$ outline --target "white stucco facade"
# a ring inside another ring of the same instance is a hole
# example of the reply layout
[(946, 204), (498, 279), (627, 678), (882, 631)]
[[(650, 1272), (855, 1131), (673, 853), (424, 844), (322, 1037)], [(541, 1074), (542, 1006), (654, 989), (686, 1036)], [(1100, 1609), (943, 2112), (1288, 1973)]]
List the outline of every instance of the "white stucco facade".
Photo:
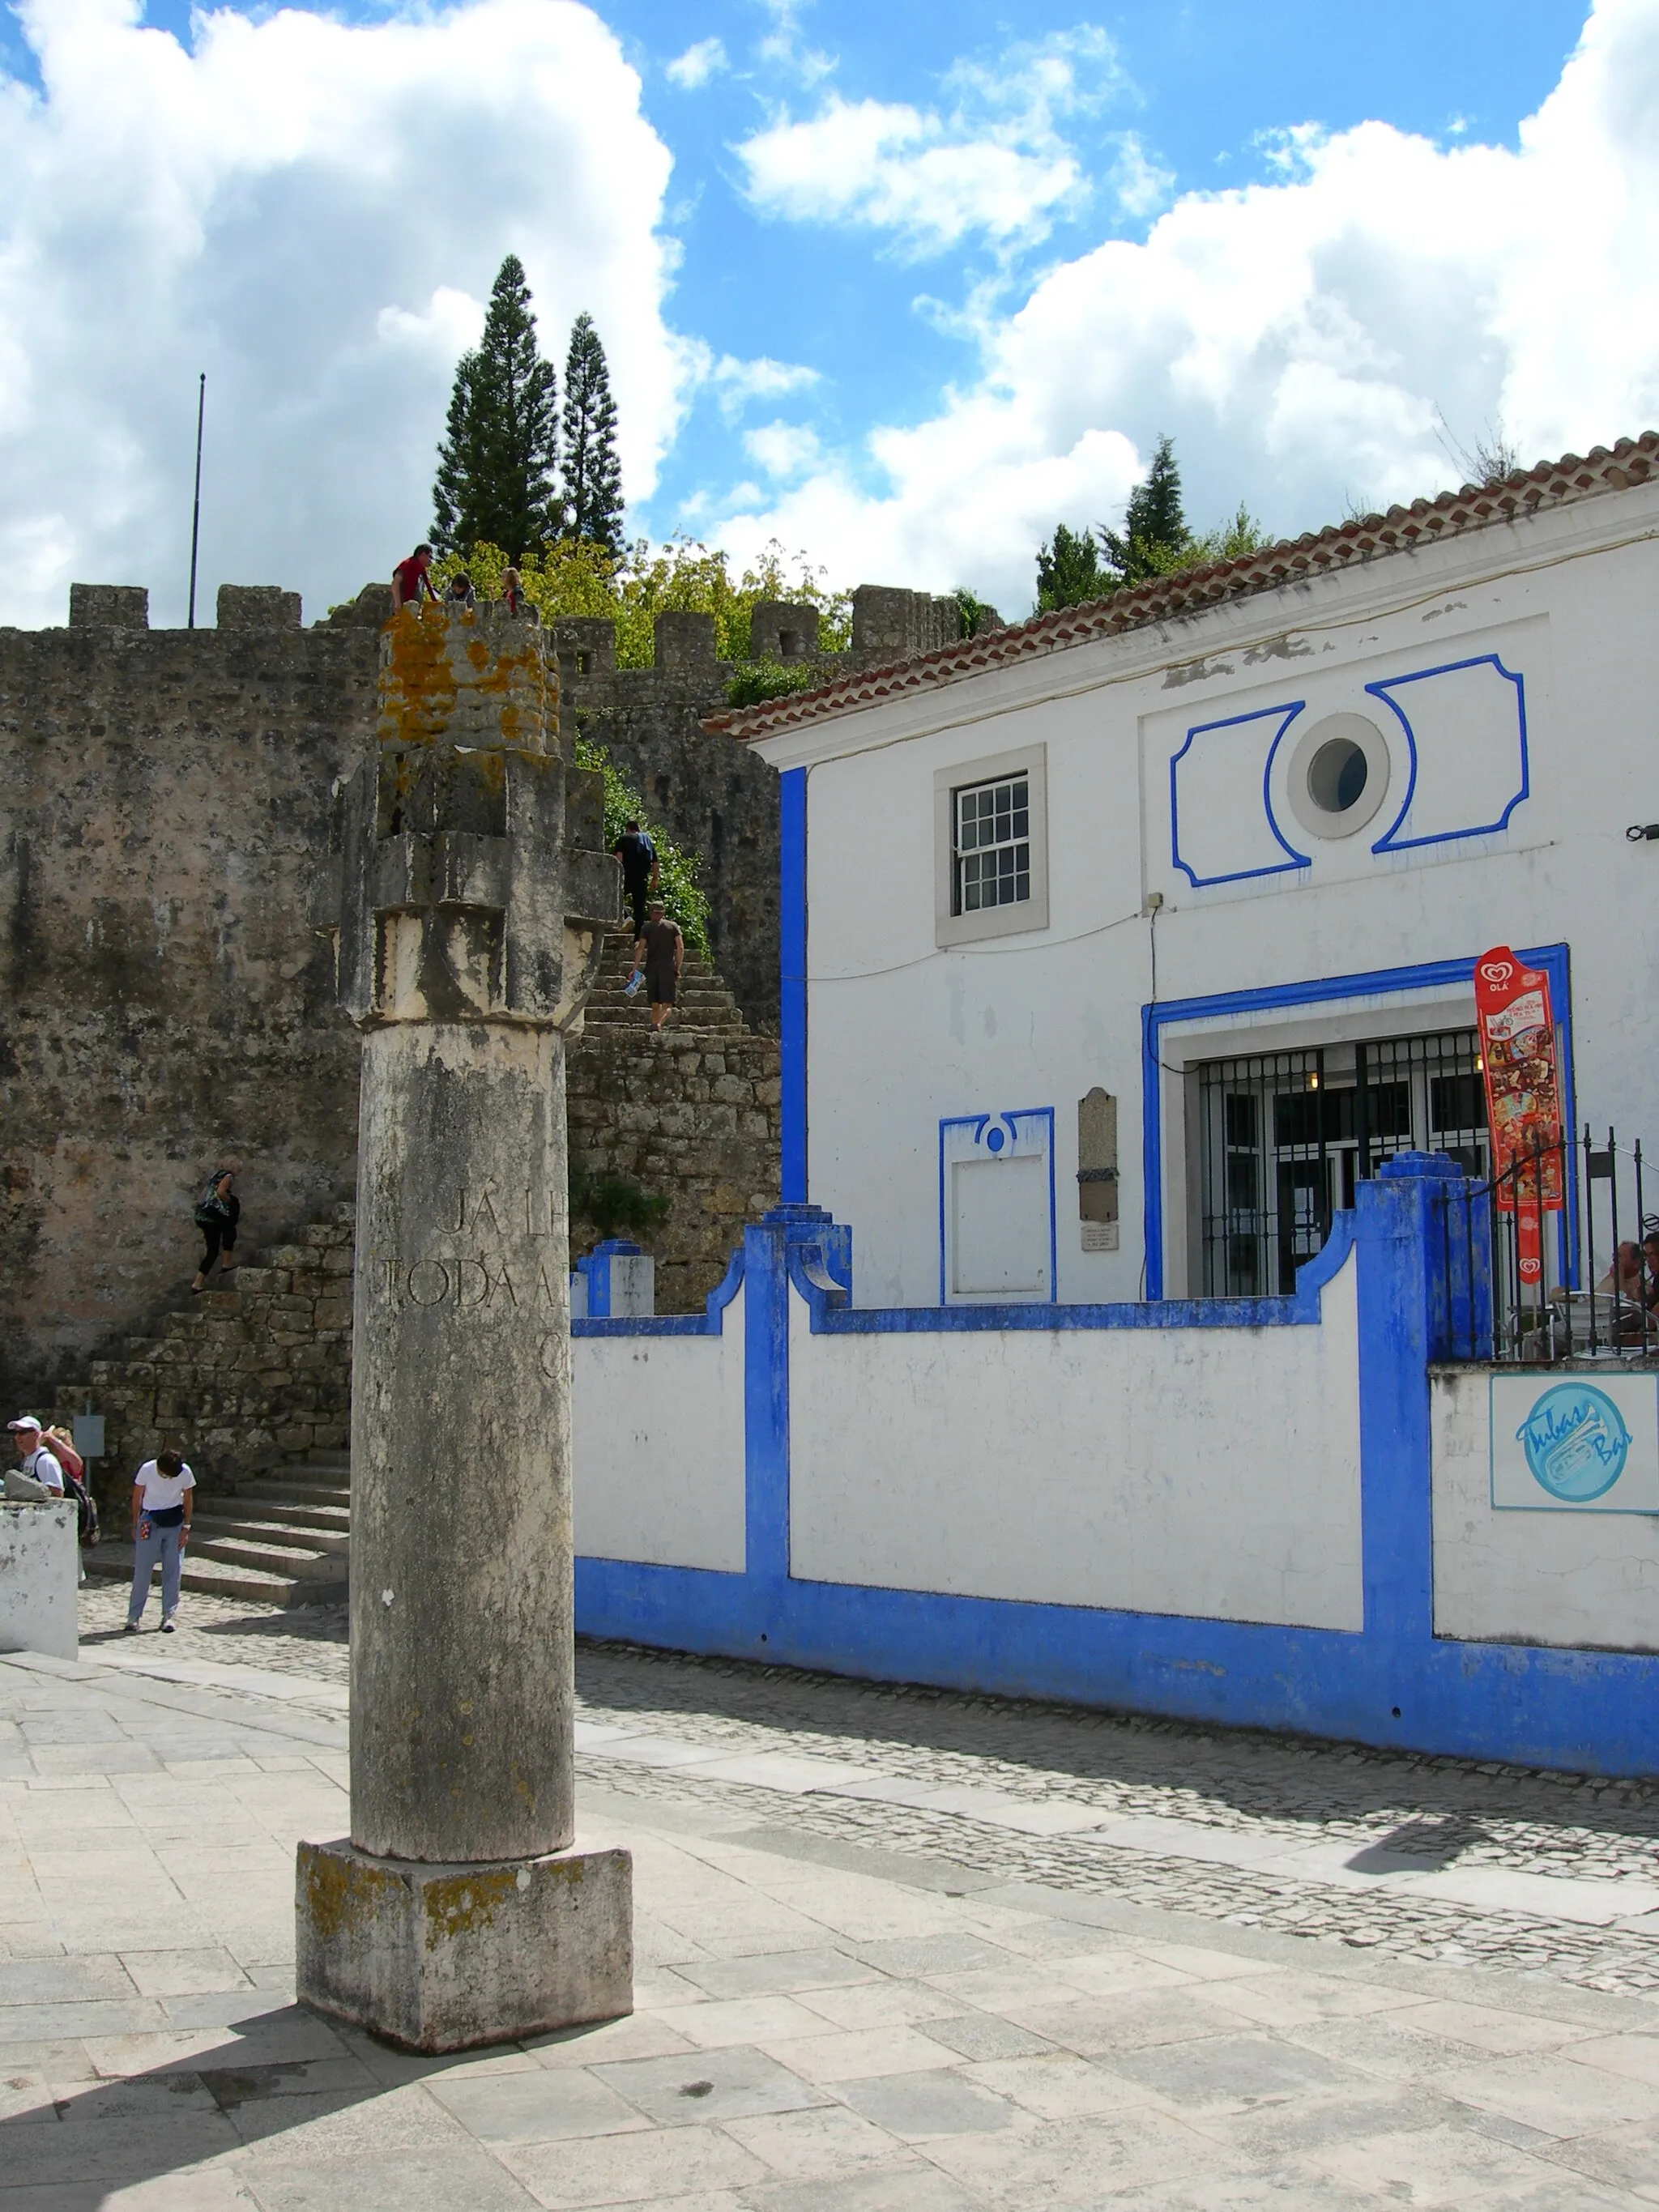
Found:
[(791, 1299), (790, 1570), (806, 1579), (998, 1599), (1358, 1631), (1363, 1611), (1354, 1255), (1322, 1290), (1318, 1327), (812, 1334), (804, 1301)]
[(579, 1555), (741, 1573), (745, 1564), (743, 1289), (720, 1311), (719, 1334), (580, 1336), (572, 1341), (574, 1540)]
[[(1567, 947), (1571, 990), (1555, 1014), (1579, 1117), (1655, 1135), (1653, 980), (1659, 951), (1659, 843), (1626, 842), (1626, 826), (1659, 818), (1659, 707), (1650, 635), (1659, 592), (1659, 487), (1648, 483), (1479, 528), (1158, 624), (1081, 642), (808, 720), (755, 740), (767, 759), (806, 774), (805, 1196), (854, 1227), (854, 1304), (908, 1306), (950, 1299), (949, 1127), (1000, 1129), (1003, 1115), (1051, 1115), (1053, 1281), (1014, 1294), (1073, 1303), (1139, 1298), (1154, 1278), (1165, 1294), (1200, 1293), (1199, 1068), (1228, 1058), (1473, 1029), (1473, 988), (1461, 978), (1416, 983), (1409, 971), (1471, 960), (1490, 945)], [(1046, 866), (1032, 923), (973, 942), (941, 942), (937, 867), (940, 783), (1040, 752)], [(1097, 1087), (1116, 1101), (1120, 1212), (1115, 1237), (1085, 1234), (1077, 1184), (1079, 1102)], [(1368, 793), (1340, 836), (1309, 829), (1309, 732), (1358, 728)], [(1157, 1032), (1156, 1255), (1147, 1254), (1143, 1009), (1226, 994), (1250, 994), (1249, 1006), (1169, 1018)], [(1385, 970), (1387, 988), (1321, 998), (1301, 987)], [(1009, 1123), (1005, 1160), (1026, 1139)]]

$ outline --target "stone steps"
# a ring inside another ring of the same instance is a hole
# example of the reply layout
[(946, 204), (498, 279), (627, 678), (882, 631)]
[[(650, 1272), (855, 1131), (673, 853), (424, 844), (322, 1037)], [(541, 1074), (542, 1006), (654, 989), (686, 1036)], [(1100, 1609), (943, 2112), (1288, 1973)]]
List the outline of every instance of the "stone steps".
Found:
[[(192, 1543), (180, 1573), (181, 1589), (186, 1592), (263, 1602), (275, 1608), (301, 1604), (345, 1602), (346, 1583), (258, 1571), (211, 1559), (191, 1559)], [(132, 1571), (132, 1546), (106, 1542), (86, 1557), (88, 1576), (130, 1583)], [(160, 1588), (159, 1565), (152, 1576), (152, 1587)]]
[[(232, 1489), (203, 1492), (198, 1498), (180, 1579), (184, 1591), (263, 1601), (275, 1607), (311, 1603), (343, 1603), (349, 1592), (349, 1455), (337, 1451), (317, 1451), (295, 1464), (249, 1478)], [(131, 1544), (106, 1544), (87, 1556), (88, 1573), (130, 1581), (133, 1564)]]

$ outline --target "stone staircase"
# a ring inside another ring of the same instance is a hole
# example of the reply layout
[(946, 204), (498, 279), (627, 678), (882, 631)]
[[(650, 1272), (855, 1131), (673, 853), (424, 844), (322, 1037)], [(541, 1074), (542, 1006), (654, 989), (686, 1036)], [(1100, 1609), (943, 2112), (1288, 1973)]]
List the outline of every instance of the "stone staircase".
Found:
[[(688, 949), (668, 1033), (691, 1031), (700, 1037), (741, 1036), (749, 1034), (747, 1024), (732, 995), (706, 956)], [(600, 972), (585, 1011), (585, 1029), (601, 1039), (633, 1030), (645, 1036), (650, 1030), (647, 1001), (643, 988), (630, 1000), (624, 988), (632, 969), (633, 939), (624, 931), (610, 938)]]
[[(264, 1602), (274, 1607), (346, 1602), (349, 1534), (349, 1459), (345, 1452), (314, 1450), (299, 1461), (284, 1462), (227, 1489), (204, 1490), (197, 1503), (180, 1583), (185, 1591)], [(131, 1545), (105, 1543), (86, 1557), (88, 1574), (129, 1582), (132, 1569)]]
[(351, 1303), (355, 1208), (343, 1204), (288, 1242), (264, 1250), (203, 1293), (156, 1316), (149, 1328), (90, 1364), (85, 1382), (59, 1395), (56, 1417), (67, 1419), (87, 1403), (106, 1418), (106, 1452), (93, 1471), (108, 1537), (87, 1559), (88, 1574), (128, 1579), (132, 1567), (127, 1528), (131, 1472), (165, 1443), (178, 1447), (192, 1466), (198, 1485), (184, 1588), (281, 1605), (343, 1601), (349, 1526), (349, 1460)]
[[(655, 1261), (658, 1312), (696, 1312), (723, 1276), (744, 1223), (778, 1203), (781, 1139), (779, 1045), (775, 1037), (753, 1031), (707, 956), (688, 952), (674, 1013), (660, 1036), (653, 1036), (643, 991), (630, 1001), (623, 993), (631, 968), (632, 939), (624, 930), (611, 938), (586, 1012), (582, 1035), (571, 1042), (567, 1070), (567, 1101), (573, 1184), (612, 1178), (671, 1200), (666, 1219), (644, 1234)], [(579, 1218), (572, 1224), (573, 1257), (589, 1249), (601, 1233), (592, 1222)]]

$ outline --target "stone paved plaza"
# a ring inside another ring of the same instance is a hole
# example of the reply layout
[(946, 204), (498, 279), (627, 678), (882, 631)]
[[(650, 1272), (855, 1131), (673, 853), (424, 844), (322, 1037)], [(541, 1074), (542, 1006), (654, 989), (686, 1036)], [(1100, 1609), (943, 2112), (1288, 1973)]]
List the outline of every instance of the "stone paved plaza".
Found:
[(293, 1844), (346, 1828), (344, 1620), (191, 1599), (179, 1636), (122, 1638), (120, 1592), (85, 1594), (82, 1664), (0, 1659), (3, 1872), (0, 1878), (0, 2212), (424, 2212), (629, 2205), (663, 2212), (926, 2212), (1052, 2208), (1636, 2207), (1659, 2195), (1659, 1792), (848, 1682), (589, 1645), (578, 1652), (584, 1838), (627, 1843), (636, 1856), (637, 2009), (631, 2020), (465, 2059), (412, 2061), (293, 2005)]

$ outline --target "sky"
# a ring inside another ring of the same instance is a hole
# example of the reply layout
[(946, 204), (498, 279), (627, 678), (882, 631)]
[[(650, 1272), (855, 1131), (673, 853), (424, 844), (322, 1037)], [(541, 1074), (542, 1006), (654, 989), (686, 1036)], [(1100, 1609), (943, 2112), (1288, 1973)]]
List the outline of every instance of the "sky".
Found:
[(1460, 482), (1462, 456), (1501, 430), (1530, 462), (1659, 422), (1659, 291), (1650, 270), (1659, 203), (1659, 0), (1412, 0), (1339, 10), (1324, 0), (1145, 0), (1087, 15), (1060, 0), (347, 0), (338, 7), (198, 8), (158, 0), (17, 0), (0, 28), (0, 623), (61, 623), (71, 580), (148, 583), (155, 623), (185, 619), (198, 374), (208, 374), (199, 616), (222, 580), (300, 588), (309, 620), (388, 568), (430, 525), (432, 469), (452, 380), (505, 252), (521, 256), (555, 363), (578, 311), (592, 313), (614, 374), (630, 532), (697, 536), (744, 562), (774, 538), (839, 585), (968, 586), (1015, 617), (1031, 606), (1036, 547), (1056, 524), (1115, 524), (1159, 433), (1173, 435), (1195, 527), (1246, 507), (1275, 536)]

